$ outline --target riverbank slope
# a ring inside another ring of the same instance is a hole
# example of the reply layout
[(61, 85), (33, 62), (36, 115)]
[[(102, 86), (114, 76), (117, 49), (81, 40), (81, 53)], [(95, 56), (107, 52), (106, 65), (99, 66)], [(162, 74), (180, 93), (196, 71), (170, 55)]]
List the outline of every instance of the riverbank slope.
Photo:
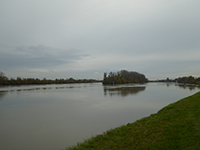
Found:
[(103, 134), (92, 138), (82, 143), (77, 144), (77, 146), (68, 148), (65, 150), (78, 150), (87, 149), (104, 150), (128, 149), (191, 149), (199, 149), (200, 145), (200, 92), (197, 93), (165, 107), (159, 111), (155, 114), (150, 115), (150, 116), (129, 124), (110, 130)]

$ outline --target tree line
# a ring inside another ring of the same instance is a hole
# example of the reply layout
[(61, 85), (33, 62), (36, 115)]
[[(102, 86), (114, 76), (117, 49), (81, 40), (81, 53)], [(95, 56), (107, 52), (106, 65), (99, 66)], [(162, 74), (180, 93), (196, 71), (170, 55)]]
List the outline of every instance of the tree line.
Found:
[(175, 80), (179, 83), (190, 84), (199, 84), (200, 86), (200, 77), (196, 78), (192, 76), (186, 76), (184, 77), (180, 77)]
[(124, 70), (120, 70), (122, 71), (114, 72), (110, 72), (107, 76), (107, 73), (104, 73), (104, 77), (103, 82), (104, 85), (109, 84), (119, 84), (134, 83), (144, 83), (148, 82), (148, 80), (145, 76), (145, 75), (142, 74), (137, 72), (132, 72), (131, 70), (131, 72)]
[(0, 85), (26, 85), (43, 84), (59, 84), (76, 83), (88, 83), (99, 82), (98, 80), (90, 79), (75, 79), (71, 78), (67, 79), (57, 79), (53, 80), (44, 78), (42, 80), (37, 78), (36, 79), (34, 78), (25, 78), (17, 77), (16, 79), (10, 78), (10, 79), (4, 75), (6, 74), (2, 72), (0, 72)]
[(196, 84), (200, 85), (200, 77), (186, 76), (182, 77), (180, 77), (173, 79), (166, 78), (168, 79), (154, 80), (148, 82), (173, 82), (187, 84)]

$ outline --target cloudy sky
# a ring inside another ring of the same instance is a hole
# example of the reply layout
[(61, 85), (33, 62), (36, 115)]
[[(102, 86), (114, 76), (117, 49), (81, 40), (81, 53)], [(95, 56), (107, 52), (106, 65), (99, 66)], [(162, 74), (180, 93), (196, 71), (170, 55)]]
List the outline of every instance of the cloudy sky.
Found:
[(19, 76), (23, 78), (31, 77), (36, 78), (42, 78), (44, 77), (52, 79), (59, 78), (88, 78), (103, 79), (103, 72), (118, 71), (124, 69), (131, 71), (136, 71), (145, 74), (148, 79), (176, 78), (176, 77), (189, 75), (200, 76), (200, 15), (200, 0), (169, 0), (165, 1), (157, 0), (27, 0), (0, 0), (0, 71), (4, 72), (6, 76), (15, 78)]

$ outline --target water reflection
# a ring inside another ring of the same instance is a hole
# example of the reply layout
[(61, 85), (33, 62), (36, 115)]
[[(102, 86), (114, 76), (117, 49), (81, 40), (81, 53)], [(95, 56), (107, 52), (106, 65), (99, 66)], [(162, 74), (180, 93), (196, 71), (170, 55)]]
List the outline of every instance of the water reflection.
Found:
[(5, 86), (5, 87), (0, 88), (0, 92), (6, 92), (4, 91), (9, 92), (13, 92), (17, 91), (15, 92), (30, 91), (43, 90), (47, 90), (62, 89), (70, 89), (77, 88), (81, 88), (81, 86), (51, 86), (53, 87), (45, 86), (40, 86), (36, 87), (32, 86), (28, 87), (30, 86), (25, 87), (27, 86), (18, 86), (20, 87), (16, 86), (18, 87), (12, 86), (14, 87), (10, 86), (10, 87)]
[(111, 96), (115, 95), (125, 97), (129, 95), (137, 94), (138, 93), (145, 90), (146, 87), (144, 86), (140, 86), (142, 87), (124, 87), (110, 88), (104, 87), (104, 96), (110, 95)]
[(7, 91), (0, 91), (0, 100), (2, 100), (4, 96), (9, 92)]
[(184, 89), (189, 89), (190, 91), (198, 89), (200, 89), (200, 87), (199, 87), (195, 85), (190, 84), (190, 85), (181, 84), (177, 84), (178, 87)]
[[(60, 90), (60, 89), (64, 90), (64, 89), (68, 90), (66, 89), (82, 88), (82, 86), (78, 85), (79, 86), (75, 85), (70, 85), (66, 84), (68, 85), (36, 85), (14, 86), (1, 86), (0, 89), (0, 100), (3, 100), (6, 94), (10, 93), (13, 94), (15, 93), (20, 94), (26, 92), (39, 91), (43, 91), (47, 92), (47, 90), (52, 90), (52, 91), (56, 90)], [(84, 89), (85, 88), (89, 86), (84, 85)]]
[(93, 136), (100, 134), (110, 129), (126, 124), (155, 113), (163, 107), (180, 99), (190, 95), (198, 91), (197, 88), (191, 92), (188, 88), (176, 86), (170, 83), (168, 88), (165, 83), (148, 83), (143, 85), (139, 84), (133, 84), (110, 86), (104, 86), (100, 83), (95, 83), (91, 84), (77, 84), (55, 85), (18, 86), (6, 87), (0, 87), (0, 114), (0, 118), (1, 122), (0, 127), (0, 150), (11, 150), (15, 149), (28, 150), (58, 150), (75, 144)]
[(175, 83), (171, 82), (173, 83), (166, 83), (166, 86), (169, 87), (174, 86), (174, 85), (180, 88), (181, 89), (189, 90), (187, 89), (191, 90), (189, 91), (200, 89), (200, 87), (195, 84), (187, 84), (179, 83)]

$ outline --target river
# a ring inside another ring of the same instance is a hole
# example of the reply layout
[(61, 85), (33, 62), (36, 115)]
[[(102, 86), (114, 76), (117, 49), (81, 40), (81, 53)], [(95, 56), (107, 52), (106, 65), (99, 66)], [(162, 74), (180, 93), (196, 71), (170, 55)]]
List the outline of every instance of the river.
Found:
[(15, 149), (24, 150), (60, 150), (73, 145), (84, 140), (113, 128), (130, 123), (156, 112), (167, 105), (195, 93), (199, 91), (199, 88), (193, 87), (179, 86), (173, 83), (158, 83), (136, 84), (132, 84), (112, 86), (104, 86), (100, 83), (89, 83), (85, 84), (72, 84), (50, 85), (9, 86), (0, 88), (0, 149), (5, 150), (11, 150)]

